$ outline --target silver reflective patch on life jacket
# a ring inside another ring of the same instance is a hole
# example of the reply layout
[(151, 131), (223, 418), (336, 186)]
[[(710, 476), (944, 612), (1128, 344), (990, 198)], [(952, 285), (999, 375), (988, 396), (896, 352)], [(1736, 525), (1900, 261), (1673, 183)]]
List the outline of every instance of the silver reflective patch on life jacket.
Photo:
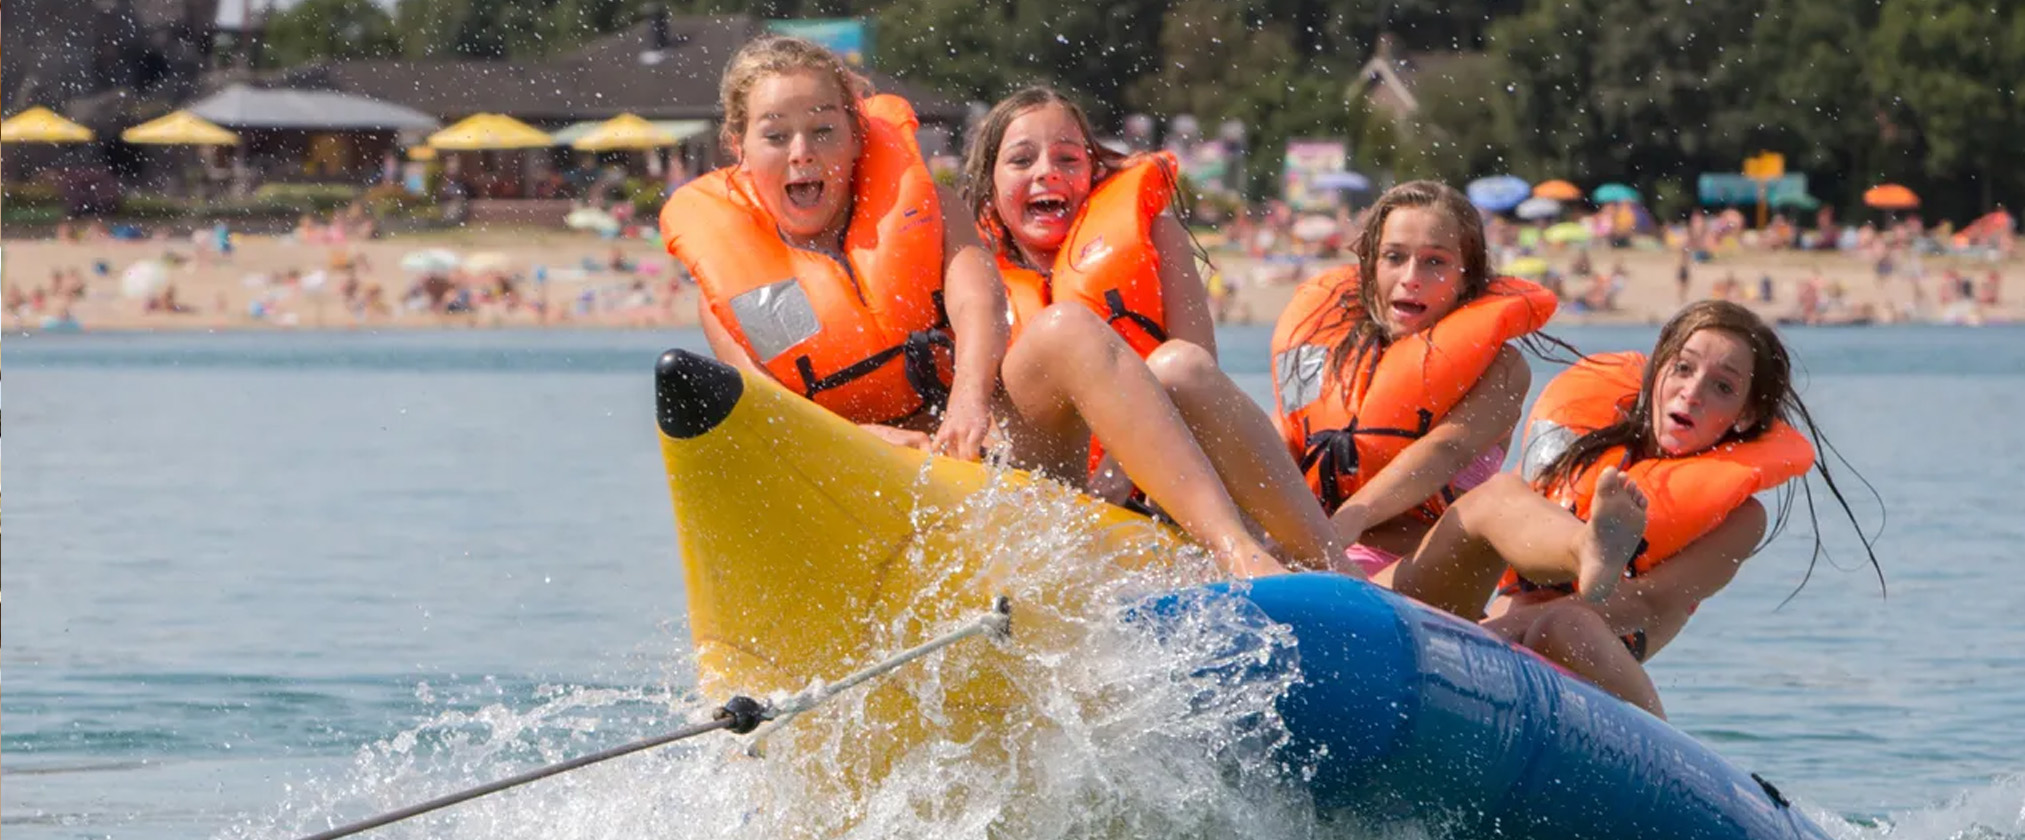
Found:
[(798, 344), (816, 335), (820, 330), (821, 324), (797, 278), (788, 279), (756, 288), (733, 297), (730, 303), (735, 318), (749, 345), (762, 362), (770, 362)]
[(1324, 345), (1303, 344), (1277, 355), (1274, 360), (1274, 375), (1278, 388), (1281, 414), (1288, 414), (1312, 403), (1321, 396), (1324, 374), (1330, 349)]
[(1535, 420), (1528, 428), (1526, 443), (1519, 462), (1522, 477), (1529, 481), (1537, 481), (1551, 464), (1563, 454), (1581, 434), (1552, 420)]

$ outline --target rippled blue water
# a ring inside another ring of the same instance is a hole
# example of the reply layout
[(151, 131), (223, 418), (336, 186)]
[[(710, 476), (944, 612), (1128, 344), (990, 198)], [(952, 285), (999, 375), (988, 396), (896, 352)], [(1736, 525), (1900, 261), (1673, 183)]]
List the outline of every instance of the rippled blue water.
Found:
[[(526, 708), (582, 686), (638, 691), (639, 700), (607, 706), (584, 751), (659, 730), (687, 665), (673, 529), (652, 426), (650, 365), (661, 348), (702, 346), (696, 333), (477, 333), (9, 337), (14, 389), (4, 535), (4, 690), (0, 695), (0, 824), (10, 838), (180, 837), (229, 831), (341, 775), (359, 752), (449, 713)], [(2017, 573), (2025, 482), (2025, 330), (1900, 329), (1795, 332), (1809, 402), (1832, 440), (1878, 491), (1891, 520), (1879, 547), (1890, 589), (1884, 598), (1835, 507), (1815, 496), (1832, 557), (1788, 606), (1778, 606), (1805, 574), (1813, 530), (1803, 513), (1652, 667), (1677, 724), (1812, 806), (1914, 837), (1947, 837), (1979, 826), (2025, 836), (2025, 631)], [(1223, 334), (1226, 364), (1255, 395), (1266, 393), (1265, 332), (1237, 329)], [(1652, 328), (1565, 330), (1585, 351), (1650, 347)], [(1851, 475), (1845, 486), (1865, 522), (1877, 523), (1877, 506)]]

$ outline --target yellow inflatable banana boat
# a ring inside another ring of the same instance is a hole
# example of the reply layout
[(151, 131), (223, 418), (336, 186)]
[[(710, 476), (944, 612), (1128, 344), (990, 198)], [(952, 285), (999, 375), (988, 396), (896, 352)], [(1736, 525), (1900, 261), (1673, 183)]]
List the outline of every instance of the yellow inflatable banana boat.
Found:
[[(1013, 594), (1015, 634), (1028, 644), (1050, 633), (1050, 622), (1075, 606), (1075, 591), (1021, 592), (977, 517), (1018, 517), (1018, 509), (982, 510), (965, 502), (993, 481), (990, 467), (893, 446), (768, 380), (686, 351), (672, 350), (662, 356), (657, 368), (658, 425), (678, 532), (700, 688), (708, 698), (796, 691), (932, 637), (963, 618), (980, 614), (1001, 594)], [(1084, 548), (1110, 566), (1137, 566), (1172, 557), (1184, 545), (1173, 531), (1127, 510), (1085, 498), (1078, 502), (1096, 542)], [(1006, 682), (984, 667), (943, 685), (936, 716), (954, 733), (1001, 713), (1009, 702)], [(912, 697), (894, 690), (875, 699), (880, 724), (898, 725), (911, 718)], [(1030, 484), (1034, 479), (1008, 470), (999, 485)]]
[[(1216, 574), (1199, 552), (1184, 556), (1176, 534), (1142, 517), (1009, 472), (894, 447), (767, 380), (687, 352), (669, 351), (658, 363), (658, 423), (680, 540), (701, 690), (712, 699), (799, 691), (946, 632), (1008, 593), (1014, 601), (1012, 646), (970, 643), (851, 696), (850, 713), (795, 724), (786, 734), (809, 762), (769, 809), (810, 817), (784, 823), (779, 836), (837, 836), (866, 814), (853, 803), (892, 771), (913, 772), (899, 807), (937, 810), (967, 789), (938, 787), (948, 766), (919, 758), (954, 749), (966, 764), (1019, 768), (1025, 743), (1045, 739), (1046, 719), (1064, 708), (1035, 705), (1031, 693), (1083, 653), (1076, 634), (1105, 624), (1104, 608), (1137, 597), (1134, 613), (1154, 625), (1214, 603), (1242, 603), (1294, 646), (1229, 660), (1234, 669), (1181, 660), (1172, 666), (1227, 687), (1262, 680), (1286, 738), (1247, 773), (1280, 775), (1305, 789), (1322, 813), (1346, 809), (1366, 820), (1433, 820), (1459, 835), (1566, 840), (1681, 837), (1821, 840), (1827, 836), (1768, 783), (1735, 767), (1694, 739), (1458, 619), (1357, 580), (1325, 573), (1283, 575), (1236, 588), (1191, 586)], [(1053, 551), (1039, 585), (1019, 557)], [(1034, 808), (1071, 807), (1082, 792), (1056, 803), (1043, 794)], [(1241, 728), (1250, 709), (1241, 705), (1220, 723)], [(1194, 732), (1204, 742), (1220, 741), (1225, 732)]]

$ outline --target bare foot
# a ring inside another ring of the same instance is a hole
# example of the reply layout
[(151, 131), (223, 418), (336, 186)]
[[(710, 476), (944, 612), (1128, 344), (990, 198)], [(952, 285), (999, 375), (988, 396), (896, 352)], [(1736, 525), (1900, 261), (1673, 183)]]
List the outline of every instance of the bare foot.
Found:
[(1578, 590), (1586, 600), (1597, 602), (1607, 598), (1622, 579), (1624, 570), (1637, 550), (1645, 528), (1647, 499), (1635, 484), (1615, 467), (1606, 467), (1599, 476), (1587, 526), (1574, 547), (1578, 562)]

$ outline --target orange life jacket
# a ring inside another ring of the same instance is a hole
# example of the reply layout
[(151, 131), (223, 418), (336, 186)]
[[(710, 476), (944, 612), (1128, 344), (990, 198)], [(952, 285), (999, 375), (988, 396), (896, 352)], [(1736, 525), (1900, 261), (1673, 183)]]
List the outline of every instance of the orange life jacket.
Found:
[(851, 217), (844, 236), (845, 265), (830, 256), (789, 246), (780, 237), (777, 225), (737, 166), (720, 169), (684, 185), (668, 200), (659, 217), (667, 250), (687, 266), (716, 317), (747, 352), (782, 383), (854, 422), (891, 422), (942, 408), (953, 370), (953, 345), (943, 304), (943, 228), (935, 185), (915, 142), (915, 113), (903, 99), (885, 94), (861, 101), (866, 133), (854, 175)]
[[(1298, 460), (1312, 490), (1331, 513), (1416, 439), (1421, 438), (1476, 385), (1506, 342), (1539, 330), (1554, 313), (1558, 301), (1552, 293), (1528, 281), (1506, 277), (1495, 278), (1484, 295), (1457, 308), (1430, 328), (1399, 339), (1384, 349), (1374, 368), (1368, 359), (1354, 370), (1329, 375), (1329, 354), (1356, 324), (1358, 269), (1353, 265), (1326, 271), (1301, 285), (1278, 320), (1272, 345), (1277, 422), (1291, 453)], [(1435, 518), (1457, 494), (1448, 487), (1416, 509), (1423, 517)]]
[[(1683, 457), (1654, 458), (1626, 464), (1627, 451), (1622, 446), (1608, 451), (1564, 485), (1542, 491), (1586, 522), (1601, 469), (1615, 465), (1634, 481), (1647, 498), (1647, 524), (1639, 551), (1627, 569), (1628, 577), (1646, 573), (1717, 527), (1752, 496), (1805, 474), (1815, 463), (1815, 451), (1807, 439), (1787, 423), (1775, 420), (1769, 429), (1752, 440), (1723, 443), (1707, 451)], [(1580, 436), (1627, 417), (1639, 396), (1646, 360), (1643, 353), (1627, 352), (1589, 356), (1551, 380), (1536, 401), (1528, 419), (1521, 463), (1522, 476), (1537, 483), (1548, 466)], [(1524, 587), (1515, 573), (1508, 571), (1500, 590), (1508, 594)]]
[(1010, 243), (1002, 243), (997, 260), (1007, 288), (1015, 339), (1022, 325), (1054, 301), (1078, 301), (1106, 320), (1143, 359), (1167, 339), (1157, 251), (1151, 234), (1156, 220), (1170, 205), (1175, 189), (1177, 162), (1171, 153), (1161, 152), (1134, 162), (1097, 184), (1078, 211), (1049, 277), (1009, 261)]

